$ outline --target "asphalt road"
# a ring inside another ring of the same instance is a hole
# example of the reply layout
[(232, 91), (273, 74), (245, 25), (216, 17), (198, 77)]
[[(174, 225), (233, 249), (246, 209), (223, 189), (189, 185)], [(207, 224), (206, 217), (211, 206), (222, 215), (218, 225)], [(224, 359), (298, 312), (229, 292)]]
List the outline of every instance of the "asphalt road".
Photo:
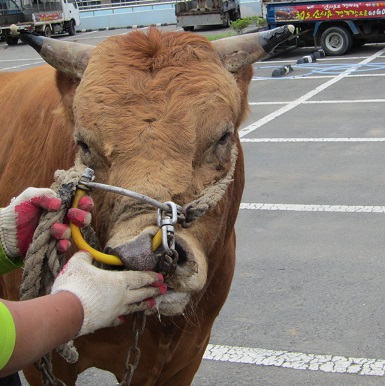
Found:
[[(385, 136), (384, 119), (385, 95), (385, 44), (364, 45), (344, 57), (328, 57), (303, 65), (296, 65), (296, 60), (316, 50), (303, 48), (287, 52), (255, 65), (254, 77), (249, 91), (250, 113), (241, 131), (246, 163), (246, 186), (237, 223), (238, 244), (236, 273), (229, 298), (214, 326), (209, 349), (193, 382), (193, 386), (232, 385), (290, 386), (305, 385), (383, 385), (385, 370), (385, 314), (384, 310), (385, 272), (385, 196), (384, 192)], [(21, 44), (11, 48), (0, 42), (0, 70), (19, 71), (42, 63), (35, 51)], [(79, 377), (77, 385), (112, 385), (115, 380), (110, 374), (91, 368)], [(63, 39), (96, 44), (109, 35), (128, 32), (122, 30), (83, 33)], [(293, 71), (280, 78), (272, 78), (272, 70), (291, 64)], [(219, 31), (196, 31), (205, 34)], [(174, 30), (175, 26), (163, 27)]]

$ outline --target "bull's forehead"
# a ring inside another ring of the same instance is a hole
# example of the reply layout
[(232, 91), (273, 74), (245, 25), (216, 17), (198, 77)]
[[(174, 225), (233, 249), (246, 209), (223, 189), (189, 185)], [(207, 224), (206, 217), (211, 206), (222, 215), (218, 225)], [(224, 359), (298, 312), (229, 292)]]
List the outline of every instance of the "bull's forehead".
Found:
[(186, 157), (192, 157), (195, 153), (208, 145), (207, 141), (215, 140), (226, 125), (233, 123), (240, 109), (240, 95), (233, 76), (223, 68), (218, 56), (205, 38), (188, 34), (161, 34), (152, 31), (150, 34), (134, 33), (109, 39), (95, 50), (75, 96), (75, 117), (78, 130), (85, 132), (91, 128), (93, 133), (99, 132), (103, 137), (103, 144), (109, 149), (113, 148), (117, 151), (123, 146), (125, 154), (141, 137), (142, 143), (149, 144), (156, 138), (156, 145), (164, 150), (164, 144), (175, 143)]

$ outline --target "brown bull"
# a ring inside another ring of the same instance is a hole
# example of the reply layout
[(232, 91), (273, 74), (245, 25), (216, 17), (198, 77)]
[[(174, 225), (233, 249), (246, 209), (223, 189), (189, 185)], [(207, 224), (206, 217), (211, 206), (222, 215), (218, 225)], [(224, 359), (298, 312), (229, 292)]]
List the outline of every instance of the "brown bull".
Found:
[[(243, 157), (237, 130), (247, 111), (247, 93), (252, 74), (251, 64), (290, 35), (291, 29), (282, 29), (223, 40), (213, 45), (201, 36), (187, 33), (162, 33), (152, 28), (148, 34), (137, 32), (109, 38), (96, 48), (23, 34), (22, 39), (29, 42), (57, 71), (47, 65), (23, 72), (0, 74), (0, 99), (2, 103), (0, 177), (0, 194), (2, 206), (28, 186), (50, 186), (56, 169), (66, 169), (73, 165), (75, 157), (95, 171), (96, 181), (136, 191), (163, 202), (172, 201), (182, 206), (194, 200), (214, 184), (220, 182), (227, 186), (218, 203), (188, 227), (176, 226), (176, 248), (180, 256), (175, 275), (167, 279), (169, 290), (158, 306), (155, 314), (148, 318), (145, 331), (138, 342), (142, 355), (132, 385), (190, 385), (209, 341), (212, 325), (227, 297), (233, 274), (235, 258), (235, 223), (244, 185)], [(95, 190), (91, 193), (95, 203), (93, 219), (97, 235), (103, 248), (125, 260), (135, 269), (135, 251), (141, 251), (141, 263), (150, 264), (154, 259), (149, 241), (157, 230), (155, 209), (132, 199)], [(75, 340), (80, 360), (70, 365), (56, 355), (53, 360), (53, 373), (69, 385), (74, 385), (77, 375), (89, 367), (96, 367), (113, 372), (120, 381), (125, 371), (125, 359), (132, 342), (131, 325), (127, 323), (118, 327), (100, 330), (90, 335)], [(18, 299), (20, 276), (20, 272), (4, 276), (2, 283), (3, 297)], [(40, 383), (37, 371), (31, 369), (25, 373), (32, 386)]]

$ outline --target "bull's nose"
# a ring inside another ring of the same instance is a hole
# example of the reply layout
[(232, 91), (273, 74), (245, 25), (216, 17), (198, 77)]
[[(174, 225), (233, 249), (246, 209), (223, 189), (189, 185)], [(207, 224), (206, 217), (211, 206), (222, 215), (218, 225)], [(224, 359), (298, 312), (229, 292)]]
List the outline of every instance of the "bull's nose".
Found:
[(105, 252), (119, 257), (122, 261), (126, 268), (131, 270), (150, 271), (155, 271), (159, 261), (159, 256), (152, 253), (152, 239), (149, 234), (141, 235), (132, 241), (121, 245), (116, 247), (106, 247)]

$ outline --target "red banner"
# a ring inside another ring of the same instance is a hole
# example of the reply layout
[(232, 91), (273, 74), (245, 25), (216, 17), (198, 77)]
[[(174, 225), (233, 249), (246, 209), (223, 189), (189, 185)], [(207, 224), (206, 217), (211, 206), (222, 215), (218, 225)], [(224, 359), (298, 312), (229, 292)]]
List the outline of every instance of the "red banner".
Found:
[(278, 7), (274, 7), (276, 21), (308, 21), (327, 20), (360, 19), (381, 18), (385, 18), (385, 2), (375, 2), (371, 3), (367, 2), (355, 2), (351, 3), (325, 3), (301, 5), (283, 5)]
[(54, 12), (52, 13), (45, 13), (39, 14), (35, 13), (35, 18), (36, 22), (47, 22), (59, 20), (63, 19), (62, 13), (58, 12)]

